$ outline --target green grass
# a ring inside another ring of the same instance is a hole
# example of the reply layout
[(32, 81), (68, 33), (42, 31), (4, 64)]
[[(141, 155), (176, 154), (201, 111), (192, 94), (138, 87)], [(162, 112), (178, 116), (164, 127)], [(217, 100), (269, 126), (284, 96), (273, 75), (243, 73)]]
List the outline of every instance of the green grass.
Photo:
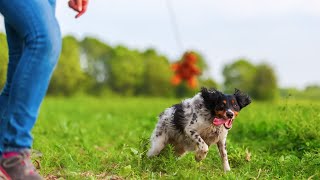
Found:
[[(35, 152), (33, 156), (41, 165), (40, 173), (47, 177), (65, 179), (108, 179), (113, 178), (136, 179), (309, 179), (320, 179), (320, 102), (294, 102), (264, 103), (254, 102), (240, 113), (229, 133), (227, 143), (231, 172), (224, 174), (216, 146), (211, 147), (207, 158), (200, 163), (195, 162), (192, 152), (178, 159), (173, 155), (172, 147), (166, 148), (159, 156), (152, 159), (147, 158), (145, 154), (149, 146), (148, 140), (155, 126), (157, 120), (156, 116), (166, 108), (180, 100), (155, 98), (98, 98), (86, 97), (58, 98), (48, 97), (43, 104), (39, 119), (33, 131)], [(246, 160), (246, 151), (251, 154), (250, 162)]]

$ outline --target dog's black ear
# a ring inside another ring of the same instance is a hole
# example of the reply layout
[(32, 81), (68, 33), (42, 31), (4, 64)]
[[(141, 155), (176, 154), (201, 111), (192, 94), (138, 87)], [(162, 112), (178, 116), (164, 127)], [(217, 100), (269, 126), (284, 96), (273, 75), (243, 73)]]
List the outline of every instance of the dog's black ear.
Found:
[(213, 88), (212, 87), (209, 91), (206, 87), (201, 87), (201, 94), (204, 99), (208, 100), (214, 96), (216, 95), (220, 95), (222, 93), (217, 90)]
[(209, 99), (210, 94), (209, 93), (207, 88), (203, 87), (201, 87), (201, 95), (203, 98), (204, 99)]
[(239, 106), (240, 106), (240, 110), (241, 109), (250, 104), (251, 102), (251, 98), (249, 97), (250, 96), (242, 92), (238, 89), (235, 88), (235, 91), (234, 96), (235, 96)]
[(204, 101), (205, 106), (210, 110), (213, 110), (216, 105), (217, 102), (219, 98), (222, 94), (222, 93), (217, 90), (213, 88), (212, 87), (209, 91), (207, 88), (203, 87), (201, 89), (201, 95)]

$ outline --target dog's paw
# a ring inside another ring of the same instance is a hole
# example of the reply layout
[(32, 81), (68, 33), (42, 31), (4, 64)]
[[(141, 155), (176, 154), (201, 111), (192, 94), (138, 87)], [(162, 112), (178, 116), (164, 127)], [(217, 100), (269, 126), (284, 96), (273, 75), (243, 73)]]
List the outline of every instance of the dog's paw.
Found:
[(208, 151), (197, 151), (195, 155), (195, 160), (198, 162), (204, 159), (207, 155)]
[(148, 151), (146, 155), (148, 156), (146, 157), (150, 157), (149, 158), (153, 156), (153, 153), (149, 151)]
[(229, 164), (225, 164), (224, 167), (224, 171), (225, 173), (231, 170)]
[(150, 149), (147, 153), (147, 157), (149, 157), (150, 158), (159, 154), (159, 152), (155, 152), (154, 150)]
[(201, 146), (201, 150), (200, 147), (195, 153), (195, 160), (199, 162), (200, 161), (204, 159), (207, 155), (209, 149), (207, 144), (203, 144), (205, 145)]

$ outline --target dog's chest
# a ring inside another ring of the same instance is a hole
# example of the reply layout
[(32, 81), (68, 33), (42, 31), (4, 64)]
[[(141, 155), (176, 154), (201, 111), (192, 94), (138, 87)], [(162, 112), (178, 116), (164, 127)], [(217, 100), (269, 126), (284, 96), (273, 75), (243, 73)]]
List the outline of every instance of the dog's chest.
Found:
[(214, 126), (212, 125), (208, 127), (204, 129), (203, 128), (200, 132), (200, 135), (202, 138), (206, 143), (209, 147), (212, 144), (216, 144), (220, 139), (225, 138), (225, 137), (227, 133), (224, 127), (222, 126)]

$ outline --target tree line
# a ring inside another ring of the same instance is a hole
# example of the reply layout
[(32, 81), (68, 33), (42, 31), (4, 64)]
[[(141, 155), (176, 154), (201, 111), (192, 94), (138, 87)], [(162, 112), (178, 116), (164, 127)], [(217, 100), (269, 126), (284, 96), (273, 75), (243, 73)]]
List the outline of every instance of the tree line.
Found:
[[(200, 53), (193, 51), (198, 58), (197, 65), (202, 71), (202, 75), (198, 77), (199, 87), (194, 90), (190, 89), (183, 83), (178, 86), (173, 86), (170, 82), (173, 72), (170, 67), (174, 61), (152, 49), (141, 51), (134, 49), (130, 49), (124, 46), (117, 46), (113, 47), (93, 37), (87, 37), (80, 41), (72, 36), (65, 36), (63, 39), (62, 50), (59, 61), (53, 74), (48, 91), (48, 95), (57, 95), (70, 96), (78, 93), (82, 93), (94, 95), (102, 95), (112, 93), (129, 96), (153, 96), (180, 97), (191, 96), (195, 94), (201, 86), (211, 87), (215, 87), (228, 92), (233, 92), (235, 87), (249, 93), (254, 99), (265, 100), (275, 99), (280, 95), (277, 83), (277, 78), (272, 67), (265, 63), (256, 65), (252, 64), (247, 59), (238, 59), (230, 64), (226, 64), (223, 71), (224, 83), (220, 85), (212, 78), (207, 76), (209, 68), (205, 60)], [(6, 77), (6, 71), (8, 60), (7, 47), (5, 35), (0, 33), (0, 88), (4, 85)]]

